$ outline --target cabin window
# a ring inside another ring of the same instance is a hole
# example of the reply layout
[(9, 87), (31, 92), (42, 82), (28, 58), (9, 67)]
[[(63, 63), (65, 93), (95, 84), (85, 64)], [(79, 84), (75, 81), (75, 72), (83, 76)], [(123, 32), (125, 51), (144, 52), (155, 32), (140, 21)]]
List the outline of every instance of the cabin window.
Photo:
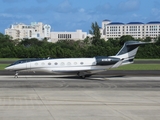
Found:
[(74, 62), (74, 65), (77, 65), (77, 62)]
[(48, 64), (49, 65), (51, 65), (50, 61)]
[(42, 64), (43, 65), (45, 65), (44, 61)]
[(58, 63), (56, 62), (53, 64), (58, 65)]
[(82, 62), (79, 64), (83, 65), (85, 63)]
[(70, 61), (69, 63), (68, 61), (67, 65), (71, 65)]
[(61, 65), (64, 65), (64, 62), (62, 62)]

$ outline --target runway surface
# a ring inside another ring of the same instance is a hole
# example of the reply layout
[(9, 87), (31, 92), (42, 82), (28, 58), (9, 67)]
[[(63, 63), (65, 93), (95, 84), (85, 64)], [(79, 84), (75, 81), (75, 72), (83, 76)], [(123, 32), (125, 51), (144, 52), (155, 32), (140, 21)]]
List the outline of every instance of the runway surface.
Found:
[(0, 76), (0, 120), (159, 120), (160, 116), (160, 76), (155, 77), (153, 76), (148, 77), (140, 76), (142, 77), (130, 76), (95, 76), (85, 79), (81, 79), (77, 77), (65, 75), (63, 76), (57, 76), (53, 75), (47, 76), (34, 76), (22, 75), (17, 79), (12, 76)]
[[(109, 71), (105, 71), (97, 74), (99, 75), (102, 76), (100, 75), (115, 76), (160, 76), (160, 70), (107, 70)], [(22, 75), (34, 75), (32, 76), (41, 75), (54, 75), (53, 73), (39, 72), (35, 72), (35, 73), (31, 71), (26, 71), (28, 72), (21, 72), (19, 73), (20, 77)], [(15, 72), (15, 71), (0, 70), (0, 75), (9, 75), (14, 76)], [(74, 74), (70, 74), (74, 76), (76, 75)]]

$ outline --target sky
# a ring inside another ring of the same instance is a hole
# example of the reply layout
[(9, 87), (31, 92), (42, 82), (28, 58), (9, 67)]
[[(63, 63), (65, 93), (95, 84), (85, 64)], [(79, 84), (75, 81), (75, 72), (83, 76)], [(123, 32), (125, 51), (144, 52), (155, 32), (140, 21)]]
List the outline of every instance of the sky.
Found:
[(44, 24), (48, 24), (52, 26), (51, 31), (76, 31), (77, 29), (81, 29), (82, 31), (87, 32), (91, 29), (91, 24), (96, 21), (101, 28), (102, 21), (106, 19), (107, 19), (113, 22), (121, 22), (125, 23), (132, 22), (141, 22), (146, 23), (152, 21), (160, 21), (160, 1), (158, 0), (0, 0), (0, 32), (3, 34), (5, 29), (10, 27), (11, 24), (19, 23), (23, 23), (29, 25), (33, 22), (43, 22)]

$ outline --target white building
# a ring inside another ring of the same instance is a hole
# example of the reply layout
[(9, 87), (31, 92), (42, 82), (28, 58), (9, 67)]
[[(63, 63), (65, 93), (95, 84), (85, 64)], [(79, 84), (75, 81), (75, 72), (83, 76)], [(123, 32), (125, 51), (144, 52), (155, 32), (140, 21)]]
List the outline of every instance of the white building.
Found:
[(82, 32), (82, 30), (78, 30), (75, 32), (51, 32), (51, 42), (57, 42), (59, 40), (84, 40), (87, 36), (87, 32)]
[(130, 22), (126, 24), (119, 22), (112, 22), (108, 20), (104, 20), (102, 23), (102, 28), (100, 30), (103, 38), (107, 39), (110, 38), (118, 38), (124, 35), (130, 35), (137, 39), (140, 38), (144, 38), (148, 37), (155, 38), (160, 35), (160, 22), (149, 22), (145, 24), (146, 23), (138, 22)]
[(26, 25), (22, 23), (16, 24), (11, 25), (11, 27), (7, 29), (5, 29), (5, 34), (10, 36), (14, 39), (21, 39), (28, 38), (28, 39), (32, 38), (36, 38), (40, 40), (46, 38), (50, 39), (50, 34), (51, 26), (46, 24), (44, 24), (40, 22), (36, 23), (37, 22), (33, 22), (33, 23), (30, 24), (32, 25)]
[(36, 23), (37, 22), (33, 22), (33, 23), (30, 24), (32, 25), (26, 25), (22, 23), (16, 24), (11, 25), (11, 27), (7, 29), (5, 29), (5, 35), (9, 35), (10, 36), (14, 39), (21, 39), (28, 38), (28, 39), (32, 38), (36, 38), (40, 40), (46, 38), (49, 40), (47, 41), (53, 42), (57, 42), (59, 40), (84, 40), (87, 36), (87, 32), (82, 32), (82, 30), (78, 30), (74, 32), (51, 32), (51, 26), (46, 24), (44, 24), (40, 22)]

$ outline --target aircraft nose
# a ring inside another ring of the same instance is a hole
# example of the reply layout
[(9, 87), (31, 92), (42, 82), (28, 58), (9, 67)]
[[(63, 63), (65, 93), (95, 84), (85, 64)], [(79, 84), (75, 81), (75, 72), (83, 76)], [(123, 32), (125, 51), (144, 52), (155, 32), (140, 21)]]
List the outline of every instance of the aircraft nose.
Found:
[(7, 68), (3, 68), (6, 70), (8, 70), (8, 67), (5, 67)]
[(13, 67), (9, 67), (11, 66), (4, 68), (6, 70), (13, 70)]

